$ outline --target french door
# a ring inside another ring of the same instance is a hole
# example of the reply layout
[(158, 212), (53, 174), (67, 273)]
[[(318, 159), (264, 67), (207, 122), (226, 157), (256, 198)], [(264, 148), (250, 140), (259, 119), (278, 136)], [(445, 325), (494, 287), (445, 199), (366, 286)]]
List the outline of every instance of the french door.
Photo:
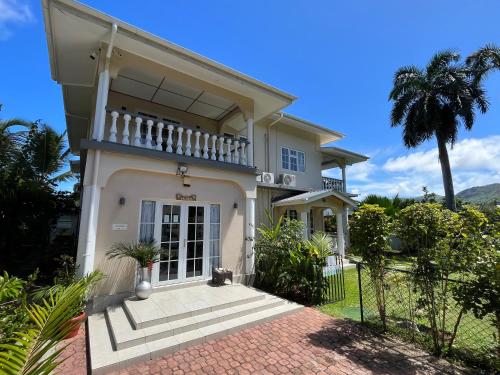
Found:
[(209, 235), (210, 205), (192, 202), (186, 203), (174, 202), (170, 203), (157, 202), (155, 233), (155, 241), (164, 250), (159, 260), (153, 267), (152, 280), (153, 284), (159, 285), (183, 282), (206, 278), (209, 273), (208, 269)]

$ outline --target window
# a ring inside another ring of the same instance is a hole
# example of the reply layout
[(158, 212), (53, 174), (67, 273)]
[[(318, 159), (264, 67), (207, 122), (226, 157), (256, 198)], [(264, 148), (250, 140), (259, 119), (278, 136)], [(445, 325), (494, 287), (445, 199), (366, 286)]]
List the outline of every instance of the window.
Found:
[(298, 215), (296, 210), (292, 209), (287, 209), (284, 216), (289, 219), (292, 220), (298, 220)]
[(285, 147), (281, 147), (281, 153), (282, 169), (298, 172), (305, 172), (305, 156), (304, 152), (292, 149)]
[(209, 275), (213, 274), (212, 273), (212, 269), (221, 267), (221, 261), (220, 238), (220, 205), (216, 204), (210, 204), (210, 228), (209, 247), (210, 251), (209, 256)]
[(155, 215), (155, 211), (156, 203), (155, 201), (141, 201), (141, 214), (140, 225), (139, 242), (146, 243), (154, 240)]

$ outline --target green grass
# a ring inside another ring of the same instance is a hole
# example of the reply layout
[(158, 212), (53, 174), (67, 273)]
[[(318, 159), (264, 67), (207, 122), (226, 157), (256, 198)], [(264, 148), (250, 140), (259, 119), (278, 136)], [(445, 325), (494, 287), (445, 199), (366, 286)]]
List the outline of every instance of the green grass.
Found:
[(353, 320), (360, 321), (360, 313), (359, 294), (357, 272), (355, 268), (344, 270), (345, 293), (346, 295), (344, 300), (319, 306), (319, 310), (327, 314), (335, 317), (348, 318)]

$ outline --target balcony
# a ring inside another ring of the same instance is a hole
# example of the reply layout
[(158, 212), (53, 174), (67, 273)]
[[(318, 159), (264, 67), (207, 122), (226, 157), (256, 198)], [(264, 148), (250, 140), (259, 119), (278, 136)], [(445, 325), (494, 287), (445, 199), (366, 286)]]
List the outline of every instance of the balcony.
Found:
[(238, 138), (213, 134), (198, 129), (194, 129), (140, 115), (117, 110), (106, 110), (108, 120), (105, 129), (104, 140), (111, 143), (130, 146), (137, 148), (146, 149), (176, 156), (179, 161), (189, 161), (197, 159), (204, 162), (225, 163), (232, 166), (253, 167), (248, 161), (247, 152), (249, 141)]
[(344, 188), (342, 179), (338, 179), (327, 177), (322, 177), (323, 185), (323, 189), (335, 190), (336, 191), (344, 192)]

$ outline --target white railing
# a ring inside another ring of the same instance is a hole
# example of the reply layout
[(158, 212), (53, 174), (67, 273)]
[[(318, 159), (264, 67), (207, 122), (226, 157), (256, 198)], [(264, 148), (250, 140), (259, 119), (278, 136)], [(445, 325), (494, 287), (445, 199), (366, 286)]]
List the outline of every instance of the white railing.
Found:
[(247, 147), (249, 142), (235, 138), (212, 134), (152, 119), (145, 116), (133, 115), (125, 112), (113, 110), (108, 112), (111, 117), (111, 123), (105, 139), (110, 142), (139, 147), (198, 158), (235, 164), (247, 165)]
[(334, 190), (342, 192), (344, 191), (343, 186), (343, 182), (342, 180), (328, 177), (322, 177), (323, 183), (323, 188), (326, 189)]

